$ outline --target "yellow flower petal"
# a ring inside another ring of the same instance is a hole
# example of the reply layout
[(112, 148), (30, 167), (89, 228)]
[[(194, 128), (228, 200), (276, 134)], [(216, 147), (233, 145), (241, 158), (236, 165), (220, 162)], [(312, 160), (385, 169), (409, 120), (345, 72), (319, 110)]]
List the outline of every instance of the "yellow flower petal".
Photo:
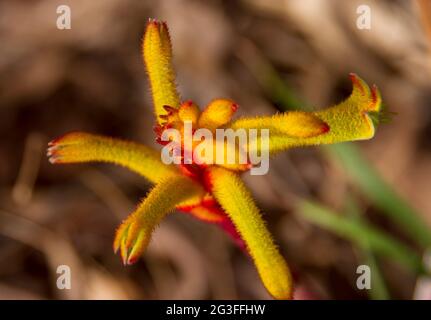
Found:
[(172, 53), (170, 37), (166, 23), (150, 20), (145, 33), (142, 47), (144, 60), (147, 70), (150, 82), (153, 98), (156, 117), (160, 125), (161, 121), (158, 116), (166, 114), (166, 110), (162, 107), (166, 105), (175, 108), (179, 108), (180, 104), (180, 100), (175, 83), (175, 75), (172, 64)]
[(156, 185), (133, 213), (121, 224), (116, 233), (114, 244), (114, 251), (120, 249), (123, 260), (126, 264), (131, 264), (135, 262), (143, 252), (149, 243), (152, 233), (155, 228), (168, 213), (174, 210), (176, 206), (182, 203), (186, 204), (190, 201), (193, 201), (198, 193), (203, 198), (204, 192), (200, 186), (192, 180), (183, 176), (174, 176), (163, 180)]
[(278, 114), (269, 117), (265, 117), (243, 118), (236, 121), (232, 124), (231, 128), (236, 129), (269, 129), (271, 135), (284, 135), (296, 138), (304, 138), (316, 136), (326, 132), (329, 130), (329, 126), (323, 121), (313, 114), (304, 112), (294, 111)]
[[(250, 119), (241, 119), (231, 125), (234, 128), (240, 128), (242, 124), (246, 129), (254, 128), (259, 129), (266, 128), (270, 130), (269, 148), (271, 152), (276, 152), (295, 147), (311, 145), (328, 144), (350, 141), (370, 139), (374, 136), (375, 128), (369, 113), (376, 112), (380, 112), (382, 104), (380, 93), (374, 85), (371, 90), (365, 82), (354, 74), (351, 74), (351, 79), (353, 83), (353, 91), (349, 98), (337, 105), (317, 112), (303, 112), (299, 111), (289, 112), (271, 117), (265, 117)], [(260, 141), (259, 138), (256, 144), (256, 148), (260, 151)], [(286, 124), (290, 124), (288, 129)], [(255, 146), (249, 146), (253, 149)]]
[(199, 108), (196, 104), (191, 101), (187, 101), (183, 103), (178, 111), (179, 119), (183, 122), (190, 121), (194, 127), (196, 125), (199, 117), (200, 112)]
[(160, 159), (160, 153), (157, 151), (143, 145), (136, 143), (108, 137), (80, 132), (73, 132), (60, 137), (49, 143), (48, 154), (50, 162), (57, 164), (66, 163), (101, 162), (108, 162), (123, 166), (145, 177), (152, 182), (157, 182), (166, 177), (179, 174), (179, 170), (174, 166), (165, 165)]
[(216, 99), (209, 103), (207, 107), (203, 111), (200, 117), (198, 122), (198, 126), (202, 128), (206, 128), (213, 131), (217, 128), (226, 124), (230, 121), (233, 115), (236, 111), (238, 107), (236, 103), (231, 100), (227, 99)]
[(292, 276), (288, 267), (284, 259), (280, 254), (275, 245), (269, 232), (266, 227), (256, 206), (249, 192), (237, 174), (225, 169), (218, 167), (211, 167), (208, 169), (209, 175), (209, 180), (215, 197), (231, 219), (242, 238), (246, 244), (250, 254), (254, 261), (260, 276), (266, 288), (273, 297), (279, 299), (291, 299), (293, 292)]

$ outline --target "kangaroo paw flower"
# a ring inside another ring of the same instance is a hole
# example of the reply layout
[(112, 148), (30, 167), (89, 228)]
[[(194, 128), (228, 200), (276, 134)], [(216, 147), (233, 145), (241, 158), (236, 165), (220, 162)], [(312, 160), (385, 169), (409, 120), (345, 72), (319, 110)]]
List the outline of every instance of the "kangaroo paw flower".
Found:
[(124, 264), (131, 264), (135, 262), (143, 252), (149, 243), (152, 233), (155, 228), (167, 214), (173, 211), (176, 206), (186, 206), (189, 201), (195, 202), (197, 198), (202, 199), (204, 195), (204, 190), (195, 182), (189, 178), (182, 176), (173, 176), (160, 182), (149, 192), (147, 196), (137, 208), (120, 226), (117, 230), (113, 246), (115, 253), (119, 250)]
[(172, 50), (169, 32), (166, 23), (153, 20), (149, 20), (143, 42), (142, 48), (144, 61), (146, 65), (152, 92), (156, 117), (167, 113), (163, 107), (166, 105), (178, 109), (180, 105), (180, 99), (176, 88), (175, 79), (175, 75), (172, 64)]
[[(239, 247), (245, 249), (253, 261), (264, 286), (273, 297), (279, 299), (291, 299), (293, 295), (293, 281), (288, 265), (278, 250), (250, 194), (238, 174), (253, 168), (249, 151), (267, 155), (295, 147), (368, 139), (374, 136), (376, 123), (383, 117), (381, 96), (376, 86), (370, 87), (355, 74), (349, 75), (354, 86), (351, 95), (344, 101), (332, 107), (314, 112), (288, 112), (270, 116), (232, 119), (239, 105), (228, 99), (217, 99), (210, 102), (202, 112), (196, 104), (191, 101), (181, 102), (175, 83), (175, 75), (172, 64), (172, 47), (166, 23), (150, 19), (147, 26), (142, 45), (143, 57), (147, 69), (154, 106), (156, 141), (173, 153), (174, 164), (164, 164), (159, 152), (140, 144), (102, 136), (79, 132), (67, 134), (50, 142), (47, 154), (51, 163), (107, 162), (123, 166), (143, 176), (156, 184), (147, 196), (117, 229), (113, 245), (114, 251), (119, 252), (125, 266), (136, 262), (148, 246), (153, 231), (166, 215), (176, 209), (188, 213), (201, 220), (218, 225), (232, 237)], [(239, 133), (250, 133), (252, 129), (268, 129), (269, 136), (255, 134), (252, 140), (244, 140), (238, 135), (239, 145), (228, 141), (225, 136), (210, 143), (208, 150), (193, 141), (186, 146), (185, 132), (197, 133), (199, 128), (201, 135), (217, 133), (217, 128), (223, 128), (230, 133), (237, 129), (244, 129)], [(163, 133), (168, 129), (175, 129), (184, 136), (164, 138)], [(224, 151), (220, 162), (213, 160), (220, 149)], [(184, 161), (186, 157), (184, 150), (193, 154), (189, 162)], [(258, 143), (263, 139), (268, 139), (267, 144)], [(185, 147), (179, 152), (176, 147)]]
[(123, 222), (117, 230), (116, 232), (113, 247), (116, 254), (119, 250), (122, 261), (124, 265), (129, 265), (135, 263), (141, 255), (147, 246), (150, 240), (150, 236), (148, 232), (137, 218), (132, 214)]
[(202, 128), (206, 128), (213, 131), (217, 128), (222, 126), (228, 123), (238, 108), (237, 104), (231, 100), (227, 99), (216, 99), (209, 103), (200, 116), (198, 126)]
[[(371, 90), (365, 82), (355, 74), (351, 74), (350, 77), (353, 84), (353, 89), (351, 95), (344, 101), (332, 107), (315, 112), (292, 111), (272, 116), (268, 116), (251, 118), (243, 118), (233, 122), (231, 128), (236, 129), (240, 128), (249, 129), (269, 129), (270, 134), (268, 148), (271, 153), (282, 151), (291, 148), (312, 145), (340, 143), (341, 142), (370, 139), (374, 136), (375, 130), (375, 126), (372, 120), (371, 114), (375, 115), (380, 113), (382, 104), (380, 93), (375, 85)], [(255, 144), (259, 149), (260, 143)], [(248, 148), (255, 148), (251, 144)]]
[(293, 285), (291, 273), (284, 259), (280, 254), (277, 249), (270, 234), (266, 228), (258, 209), (252, 199), (251, 195), (237, 174), (223, 168), (211, 167), (208, 171), (209, 176), (215, 197), (229, 216), (245, 243), (248, 250), (255, 264), (262, 281), (269, 292), (274, 298), (281, 299), (292, 299), (293, 295)]
[(104, 162), (113, 163), (127, 168), (138, 173), (153, 182), (158, 182), (159, 180), (172, 175), (179, 174), (178, 169), (172, 166), (167, 166), (161, 161), (159, 152), (141, 144), (113, 138), (81, 132), (72, 132), (49, 142), (47, 153), (50, 162), (54, 164), (94, 162)]

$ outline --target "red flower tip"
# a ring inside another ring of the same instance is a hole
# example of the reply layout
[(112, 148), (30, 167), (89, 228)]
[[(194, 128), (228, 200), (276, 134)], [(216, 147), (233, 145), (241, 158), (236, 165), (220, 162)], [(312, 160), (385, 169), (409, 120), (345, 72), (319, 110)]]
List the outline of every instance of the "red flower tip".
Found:
[(166, 105), (164, 105), (163, 107), (169, 114), (169, 112), (172, 113), (177, 111), (178, 110), (170, 106)]
[(330, 127), (327, 123), (323, 123), (322, 128), (322, 133), (326, 133), (330, 131)]
[(239, 106), (237, 103), (232, 103), (231, 106), (232, 111), (235, 112), (238, 110)]
[(359, 78), (356, 73), (349, 73), (349, 76), (354, 86), (358, 88), (361, 92), (362, 95), (366, 94), (365, 93), (365, 89), (362, 84), (360, 79)]
[(127, 265), (131, 265), (137, 262), (138, 260), (138, 256), (131, 256), (133, 257), (129, 257), (129, 259), (127, 261)]

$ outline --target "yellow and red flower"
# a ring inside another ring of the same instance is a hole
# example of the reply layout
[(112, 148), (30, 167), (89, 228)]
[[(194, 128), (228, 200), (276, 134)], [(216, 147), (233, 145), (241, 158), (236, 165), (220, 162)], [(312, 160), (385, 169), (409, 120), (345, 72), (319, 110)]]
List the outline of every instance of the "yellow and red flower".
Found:
[[(247, 251), (253, 260), (264, 286), (273, 297), (279, 299), (291, 299), (293, 295), (293, 282), (289, 267), (277, 248), (248, 189), (240, 178), (240, 173), (250, 169), (251, 164), (208, 164), (186, 163), (166, 165), (161, 161), (160, 152), (141, 144), (87, 133), (77, 132), (67, 134), (50, 142), (48, 150), (49, 160), (54, 163), (110, 162), (125, 167), (143, 176), (155, 184), (146, 197), (117, 229), (114, 242), (114, 252), (119, 251), (124, 264), (131, 264), (137, 261), (149, 243), (153, 230), (167, 214), (175, 210), (186, 212), (204, 221), (219, 224)], [(176, 88), (174, 71), (172, 65), (172, 49), (167, 24), (150, 19), (143, 39), (143, 55), (150, 82), (157, 124), (155, 130), (158, 141), (162, 144), (161, 133), (168, 128), (175, 128), (181, 131), (185, 121), (191, 122), (195, 128), (205, 128), (213, 131), (218, 128), (245, 129), (269, 129), (269, 153), (273, 154), (293, 147), (335, 143), (349, 141), (369, 139), (374, 136), (375, 128), (370, 115), (381, 111), (381, 97), (375, 85), (371, 88), (355, 74), (350, 75), (353, 85), (353, 91), (349, 98), (339, 104), (321, 111), (311, 112), (292, 111), (271, 116), (231, 119), (239, 106), (229, 99), (218, 99), (211, 102), (201, 112), (198, 106), (191, 101), (182, 102)]]

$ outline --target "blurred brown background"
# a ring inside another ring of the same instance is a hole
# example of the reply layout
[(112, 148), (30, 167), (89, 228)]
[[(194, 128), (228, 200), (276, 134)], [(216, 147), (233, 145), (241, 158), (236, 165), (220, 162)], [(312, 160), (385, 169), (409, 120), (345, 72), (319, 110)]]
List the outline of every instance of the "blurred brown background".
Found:
[[(228, 96), (240, 104), (239, 114), (269, 114), (282, 109), (259, 66), (271, 66), (292, 92), (293, 98), (316, 108), (329, 106), (348, 96), (351, 89), (348, 72), (356, 72), (369, 83), (378, 84), (388, 109), (398, 113), (390, 123), (380, 126), (374, 140), (356, 143), (386, 181), (431, 225), (431, 143), (431, 81), (430, 27), (424, 1), (400, 1), (282, 0), (204, 1), (182, 0), (159, 1), (105, 0), (44, 1), (2, 0), (0, 4), (0, 298), (59, 299), (106, 299), (158, 298), (206, 299), (269, 298), (258, 277), (253, 265), (220, 229), (177, 213), (170, 215), (158, 229), (147, 252), (135, 266), (125, 268), (111, 250), (115, 228), (151, 186), (148, 182), (123, 169), (107, 165), (83, 165), (53, 166), (46, 160), (45, 149), (48, 141), (69, 131), (79, 130), (136, 140), (156, 147), (152, 130), (153, 114), (145, 71), (140, 54), (140, 42), (149, 16), (167, 21), (171, 31), (179, 89), (184, 99), (192, 99), (202, 107), (213, 98)], [(313, 199), (337, 211), (349, 194), (357, 195), (363, 215), (398, 239), (411, 244), (402, 229), (393, 225), (350, 182), (344, 171), (316, 147), (287, 152), (271, 160), (270, 173), (265, 176), (245, 177), (284, 255), (295, 271), (297, 279), (297, 298), (366, 299), (368, 293), (356, 289), (356, 267), (360, 263), (357, 251), (349, 242), (304, 220), (293, 206), (297, 196)], [(417, 276), (396, 263), (382, 260), (381, 269), (393, 298), (411, 299), (413, 295)], [(72, 271), (72, 290), (56, 289), (57, 265), (68, 264)], [(72, 30), (58, 30), (56, 7), (62, 4), (70, 5), (72, 15)], [(361, 3), (371, 6), (371, 31), (356, 28), (357, 8)]]

